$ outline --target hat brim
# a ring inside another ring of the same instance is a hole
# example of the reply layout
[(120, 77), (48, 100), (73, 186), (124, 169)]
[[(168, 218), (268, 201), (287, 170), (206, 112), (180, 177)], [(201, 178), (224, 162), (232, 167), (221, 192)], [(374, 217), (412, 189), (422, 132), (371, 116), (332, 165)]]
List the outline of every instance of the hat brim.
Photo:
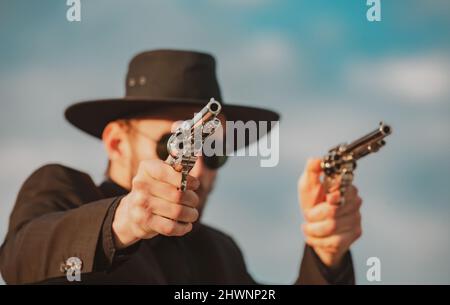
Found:
[[(170, 108), (177, 109), (178, 112), (180, 108), (198, 108), (199, 111), (208, 102), (207, 100), (185, 99), (155, 99), (129, 98), (119, 98), (117, 99), (109, 99), (89, 101), (77, 103), (70, 106), (66, 109), (65, 114), (66, 119), (72, 124), (83, 131), (97, 138), (101, 139), (104, 128), (110, 122), (120, 119), (136, 117), (142, 115), (148, 115), (164, 113), (170, 114)], [(257, 122), (264, 121), (271, 122), (280, 120), (279, 114), (273, 111), (266, 109), (254, 107), (237, 105), (224, 104), (222, 107), (222, 112), (225, 116), (227, 121), (241, 121), (245, 123), (249, 121), (253, 121)], [(270, 131), (271, 125), (272, 124), (268, 123), (266, 130), (259, 130), (259, 124), (257, 124), (258, 132), (258, 139), (266, 134)], [(246, 139), (245, 146), (251, 144), (252, 140)], [(235, 147), (236, 150), (241, 147)]]

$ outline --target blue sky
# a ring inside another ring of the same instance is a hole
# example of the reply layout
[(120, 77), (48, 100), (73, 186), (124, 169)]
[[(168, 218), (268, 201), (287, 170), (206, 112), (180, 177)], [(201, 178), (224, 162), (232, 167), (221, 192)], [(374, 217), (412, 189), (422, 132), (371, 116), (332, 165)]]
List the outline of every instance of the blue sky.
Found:
[(281, 159), (278, 167), (261, 169), (256, 158), (234, 158), (223, 170), (206, 212), (205, 221), (231, 234), (241, 246), (250, 271), (258, 281), (270, 283), (290, 283), (296, 278), (303, 240), (299, 228), (302, 218), (297, 204), (296, 183), (308, 156), (320, 156), (332, 145), (350, 140), (375, 128), (380, 119), (393, 125), (394, 132), (381, 152), (360, 162), (355, 182), (364, 200), (363, 213), (364, 235), (353, 248), (358, 283), (365, 283), (366, 258), (377, 255), (382, 261), (382, 283), (450, 283), (450, 243), (449, 239), (450, 193), (449, 179), (450, 127), (450, 2), (443, 0), (382, 1), (382, 22), (368, 23), (365, 17), (367, 7), (364, 0), (317, 1), (231, 0), (173, 1), (122, 1), (100, 0), (82, 1), (82, 22), (67, 23), (65, 1), (0, 0), (0, 135), (2, 142), (0, 153), (0, 236), (5, 235), (9, 213), (21, 183), (35, 169), (44, 163), (59, 162), (87, 171), (100, 182), (106, 160), (100, 143), (74, 129), (64, 121), (62, 114), (65, 107), (78, 100), (123, 96), (127, 62), (135, 54), (146, 49), (163, 48), (194, 49), (213, 53), (218, 61), (218, 75), (226, 102), (269, 107), (280, 112)]

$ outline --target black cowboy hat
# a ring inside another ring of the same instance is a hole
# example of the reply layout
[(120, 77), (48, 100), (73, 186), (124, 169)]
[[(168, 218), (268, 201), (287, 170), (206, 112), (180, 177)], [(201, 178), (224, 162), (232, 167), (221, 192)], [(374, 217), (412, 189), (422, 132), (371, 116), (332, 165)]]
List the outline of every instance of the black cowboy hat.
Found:
[[(208, 54), (197, 52), (173, 50), (155, 50), (141, 53), (135, 56), (130, 62), (126, 80), (126, 96), (121, 98), (87, 101), (74, 104), (68, 107), (65, 112), (66, 119), (75, 126), (93, 136), (100, 138), (105, 127), (109, 122), (120, 119), (162, 113), (171, 113), (171, 108), (183, 106), (200, 110), (212, 97), (222, 103), (222, 112), (225, 116), (227, 121), (241, 121), (245, 122), (252, 121), (279, 121), (279, 115), (275, 112), (266, 109), (244, 106), (225, 104), (222, 99), (219, 86), (216, 78), (214, 57)], [(264, 135), (266, 131), (258, 132), (258, 137)], [(246, 145), (251, 144), (247, 140)], [(269, 129), (271, 124), (266, 125)]]

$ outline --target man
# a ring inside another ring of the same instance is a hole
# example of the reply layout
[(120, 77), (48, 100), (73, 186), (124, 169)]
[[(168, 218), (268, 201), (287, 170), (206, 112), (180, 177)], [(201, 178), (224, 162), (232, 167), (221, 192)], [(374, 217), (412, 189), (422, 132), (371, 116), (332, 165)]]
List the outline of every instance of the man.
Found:
[[(107, 179), (97, 187), (88, 175), (61, 165), (47, 165), (34, 172), (22, 186), (10, 219), (9, 231), (0, 252), (0, 264), (2, 275), (7, 283), (68, 283), (67, 273), (74, 274), (81, 270), (80, 283), (194, 284), (246, 284), (255, 283), (248, 273), (240, 250), (230, 237), (221, 232), (202, 224), (199, 220), (208, 197), (213, 188), (218, 168), (226, 159), (218, 156), (201, 156), (190, 173), (185, 193), (179, 190), (181, 174), (164, 162), (164, 145), (174, 121), (189, 118), (213, 97), (222, 102), (220, 91), (215, 74), (215, 62), (213, 57), (205, 53), (168, 50), (157, 50), (138, 54), (130, 63), (126, 83), (126, 98), (85, 102), (73, 105), (66, 110), (66, 117), (72, 124), (103, 141), (109, 160)], [(306, 222), (303, 227), (307, 242), (297, 283), (316, 284), (337, 283), (352, 284), (354, 279), (349, 247), (361, 234), (359, 209), (361, 201), (354, 186), (348, 191), (345, 205), (338, 206), (340, 192), (334, 191), (325, 195), (321, 181), (320, 160), (314, 158), (308, 162), (299, 184), (299, 195)], [(224, 104), (223, 109), (224, 119), (232, 121), (278, 121), (278, 115), (270, 110)]]

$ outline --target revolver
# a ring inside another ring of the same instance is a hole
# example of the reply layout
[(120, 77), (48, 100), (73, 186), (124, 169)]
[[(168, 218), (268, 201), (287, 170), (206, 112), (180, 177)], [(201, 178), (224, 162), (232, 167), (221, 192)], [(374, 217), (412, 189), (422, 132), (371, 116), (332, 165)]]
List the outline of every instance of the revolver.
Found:
[(380, 121), (378, 128), (373, 131), (354, 141), (349, 144), (343, 143), (331, 148), (327, 154), (322, 158), (321, 167), (325, 173), (324, 182), (326, 193), (337, 177), (339, 180), (339, 190), (341, 195), (340, 204), (344, 204), (345, 200), (344, 196), (348, 187), (350, 186), (353, 180), (357, 160), (371, 153), (376, 152), (387, 143), (383, 139), (392, 133), (392, 128)]
[(221, 104), (212, 97), (204, 108), (203, 108), (191, 119), (183, 121), (170, 137), (167, 143), (167, 150), (169, 155), (165, 162), (172, 166), (177, 171), (182, 173), (180, 190), (184, 192), (187, 186), (187, 177), (190, 171), (194, 166), (206, 138), (213, 134), (221, 125), (220, 121), (217, 117), (221, 110)]

